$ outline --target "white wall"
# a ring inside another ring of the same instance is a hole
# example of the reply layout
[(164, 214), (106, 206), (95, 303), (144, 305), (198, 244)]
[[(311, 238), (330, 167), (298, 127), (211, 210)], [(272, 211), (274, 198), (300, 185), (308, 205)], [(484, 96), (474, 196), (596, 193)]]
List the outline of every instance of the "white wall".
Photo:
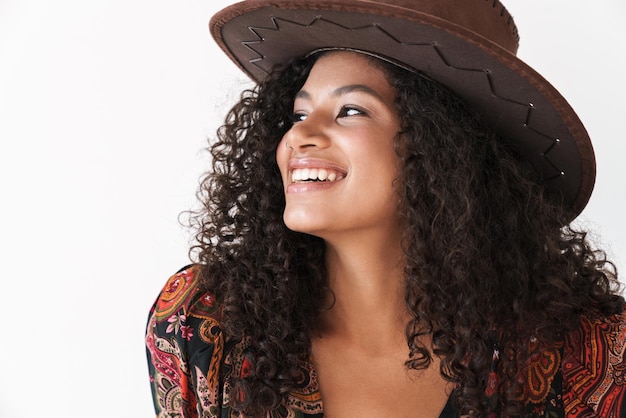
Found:
[[(177, 215), (194, 204), (197, 180), (208, 164), (201, 150), (246, 80), (216, 49), (206, 27), (211, 14), (230, 2), (221, 0), (55, 0), (0, 0), (0, 265), (2, 271), (0, 314), (0, 417), (146, 417), (153, 416), (142, 339), (147, 311), (167, 277), (187, 262), (187, 232), (178, 224)], [(626, 223), (620, 214), (626, 198), (623, 182), (626, 145), (624, 125), (626, 84), (623, 80), (626, 4), (621, 0), (606, 0), (592, 3), (582, 1), (508, 0), (507, 5), (516, 18), (523, 41), (518, 54), (561, 90), (578, 112), (595, 142), (598, 164), (597, 188), (581, 219), (596, 230), (622, 268), (626, 265)]]

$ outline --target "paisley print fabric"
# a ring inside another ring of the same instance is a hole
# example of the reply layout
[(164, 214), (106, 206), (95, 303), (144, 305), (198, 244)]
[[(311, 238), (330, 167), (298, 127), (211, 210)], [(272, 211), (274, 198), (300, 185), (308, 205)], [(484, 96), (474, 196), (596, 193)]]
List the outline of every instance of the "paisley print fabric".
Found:
[[(221, 418), (242, 417), (231, 408), (228, 376), (245, 375), (247, 366), (245, 357), (246, 341), (235, 341), (225, 338), (219, 325), (222, 316), (219, 297), (200, 290), (197, 266), (188, 266), (170, 278), (150, 311), (146, 333), (146, 344), (151, 388), (157, 417), (204, 418)], [(594, 417), (615, 418), (626, 416), (626, 313), (598, 321), (581, 318), (580, 328), (566, 336), (563, 344), (541, 350), (529, 359), (525, 369), (525, 397), (528, 401), (524, 418)], [(323, 418), (323, 406), (315, 370), (312, 361), (302, 364), (302, 380), (300, 386), (291, 393), (283, 406), (267, 416), (273, 418)], [(494, 344), (493, 364), (486, 393), (488, 398), (493, 397), (498, 383), (495, 371), (500, 355), (498, 345)], [(459, 417), (449, 401), (439, 418)], [(530, 344), (531, 352), (537, 341), (531, 340)], [(494, 412), (489, 418), (498, 417)]]
[(562, 366), (564, 382), (564, 395), (565, 411), (568, 416), (583, 417), (594, 416), (610, 418), (626, 417), (625, 385), (626, 381), (626, 363), (624, 359), (626, 348), (626, 324), (623, 316), (610, 318), (602, 322), (589, 321), (585, 319), (581, 320), (581, 327), (567, 338)]

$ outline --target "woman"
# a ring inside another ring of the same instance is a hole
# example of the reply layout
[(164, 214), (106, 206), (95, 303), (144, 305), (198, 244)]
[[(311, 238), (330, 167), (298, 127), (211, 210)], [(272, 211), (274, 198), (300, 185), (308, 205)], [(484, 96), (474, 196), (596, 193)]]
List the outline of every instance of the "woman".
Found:
[(197, 230), (196, 263), (172, 275), (151, 311), (146, 338), (155, 406), (158, 416), (423, 417), (494, 416), (621, 416), (626, 409), (624, 385), (626, 324), (615, 270), (601, 251), (592, 249), (584, 234), (567, 225), (583, 208), (593, 187), (594, 169), (591, 145), (581, 123), (562, 97), (544, 80), (514, 56), (517, 32), (505, 8), (494, 1), (314, 2), (257, 0), (239, 3), (218, 13), (210, 23), (215, 37), (227, 54), (259, 84), (230, 111), (212, 147), (213, 165), (199, 193), (205, 209), (194, 216)]

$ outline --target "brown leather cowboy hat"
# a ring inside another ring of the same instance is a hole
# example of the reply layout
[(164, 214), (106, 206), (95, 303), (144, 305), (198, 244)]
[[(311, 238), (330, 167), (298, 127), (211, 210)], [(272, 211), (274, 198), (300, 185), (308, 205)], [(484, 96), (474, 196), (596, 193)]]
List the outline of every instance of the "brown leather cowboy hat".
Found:
[(548, 190), (559, 195), (574, 219), (588, 203), (595, 180), (595, 158), (589, 137), (581, 121), (567, 102), (551, 84), (516, 56), (519, 38), (512, 18), (499, 0), (249, 0), (231, 5), (214, 15), (210, 22), (211, 33), (221, 48), (252, 80), (261, 81), (276, 64), (283, 64), (296, 57), (309, 55), (321, 50), (346, 49), (364, 52), (426, 74), (447, 87), (480, 111), (497, 132), (538, 169)]

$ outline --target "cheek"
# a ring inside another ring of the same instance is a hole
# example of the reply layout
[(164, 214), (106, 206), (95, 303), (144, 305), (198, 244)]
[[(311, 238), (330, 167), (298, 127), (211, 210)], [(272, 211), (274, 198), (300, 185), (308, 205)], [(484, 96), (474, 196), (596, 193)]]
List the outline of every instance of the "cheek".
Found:
[(363, 166), (367, 168), (375, 177), (386, 180), (397, 177), (399, 172), (400, 158), (396, 152), (393, 141), (370, 141), (375, 145), (368, 147), (363, 146), (359, 149), (353, 150), (357, 160), (363, 162)]

